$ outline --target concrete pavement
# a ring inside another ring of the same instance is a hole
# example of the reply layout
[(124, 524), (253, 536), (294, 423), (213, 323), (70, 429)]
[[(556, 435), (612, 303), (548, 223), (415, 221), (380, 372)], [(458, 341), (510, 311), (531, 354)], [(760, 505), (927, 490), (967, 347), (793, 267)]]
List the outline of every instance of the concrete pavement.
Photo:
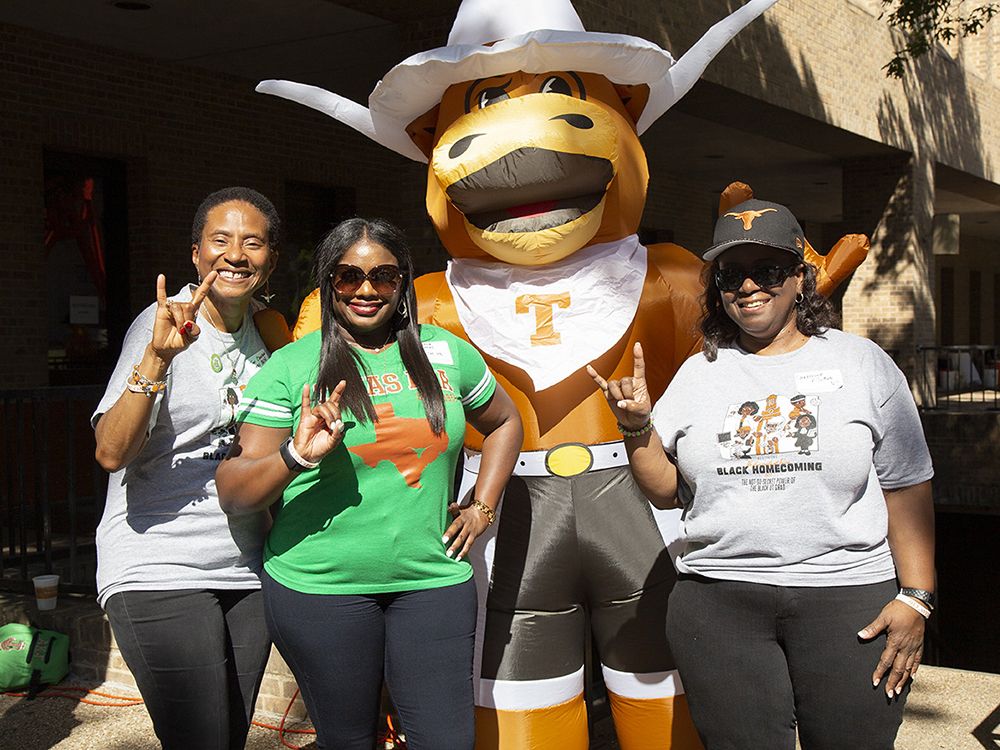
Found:
[[(920, 670), (907, 704), (904, 721), (896, 743), (896, 750), (1000, 750), (1000, 675), (924, 666)], [(20, 698), (0, 696), (0, 746), (5, 750), (154, 750), (158, 748), (148, 716), (143, 706), (121, 708), (89, 705), (62, 698), (39, 698), (30, 702)], [(248, 750), (280, 750), (283, 746), (275, 730), (253, 727), (247, 746)], [(608, 719), (598, 723), (592, 749), (611, 750), (618, 748)], [(106, 683), (96, 690), (115, 695), (136, 695), (133, 689)], [(308, 746), (312, 735), (286, 736), (286, 742), (295, 747)], [(258, 720), (276, 726), (280, 718), (261, 715)]]

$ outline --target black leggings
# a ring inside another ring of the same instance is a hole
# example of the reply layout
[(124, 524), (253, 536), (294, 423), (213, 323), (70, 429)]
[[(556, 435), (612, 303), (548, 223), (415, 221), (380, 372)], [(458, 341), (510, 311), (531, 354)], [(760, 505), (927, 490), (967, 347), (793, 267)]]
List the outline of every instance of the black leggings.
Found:
[(372, 750), (376, 734), (383, 675), (396, 708), (410, 750), (471, 750), (475, 744), (472, 669), (477, 600), (474, 581), (440, 588), (378, 595), (317, 595), (297, 592), (276, 582), (265, 572), (262, 577), (267, 624), (274, 642), (296, 679), (317, 735), (317, 747), (332, 750)]
[(164, 750), (236, 750), (244, 748), (258, 691), (271, 648), (263, 616), (262, 596), (259, 590), (179, 590), (171, 591), (126, 591), (111, 596), (104, 605), (122, 656), (134, 676)]
[(864, 642), (856, 633), (872, 622), (897, 592), (895, 580), (869, 585), (829, 587), (785, 587), (684, 576), (680, 576), (670, 597), (667, 618), (667, 636), (679, 669), (694, 724), (707, 750), (741, 750), (748, 748), (795, 750), (797, 730), (803, 750), (841, 750), (848, 748), (891, 750), (901, 720), (909, 683), (898, 697), (888, 700), (882, 687), (874, 688), (871, 679), (886, 641), (885, 634)]

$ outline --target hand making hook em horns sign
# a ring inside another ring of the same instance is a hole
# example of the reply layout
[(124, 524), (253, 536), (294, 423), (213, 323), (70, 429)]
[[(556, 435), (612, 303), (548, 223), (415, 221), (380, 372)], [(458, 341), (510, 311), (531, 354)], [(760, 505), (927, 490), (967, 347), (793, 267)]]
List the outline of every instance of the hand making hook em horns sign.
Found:
[(302, 392), (300, 420), (293, 439), (293, 447), (300, 457), (311, 463), (317, 463), (336, 448), (342, 440), (346, 428), (341, 418), (340, 405), (341, 398), (347, 382), (341, 380), (327, 398), (311, 407), (310, 384), (304, 385)]
[(636, 342), (633, 349), (634, 360), (633, 376), (609, 381), (604, 380), (591, 365), (587, 365), (587, 372), (602, 391), (618, 421), (628, 430), (640, 430), (648, 424), (650, 419), (651, 405), (645, 377), (645, 367), (641, 344)]
[(192, 295), (191, 302), (179, 302), (168, 298), (166, 294), (166, 282), (164, 274), (157, 275), (156, 289), (157, 306), (153, 327), (151, 345), (154, 352), (165, 361), (169, 361), (177, 354), (188, 348), (201, 332), (197, 322), (198, 311), (219, 274), (214, 270), (208, 273)]

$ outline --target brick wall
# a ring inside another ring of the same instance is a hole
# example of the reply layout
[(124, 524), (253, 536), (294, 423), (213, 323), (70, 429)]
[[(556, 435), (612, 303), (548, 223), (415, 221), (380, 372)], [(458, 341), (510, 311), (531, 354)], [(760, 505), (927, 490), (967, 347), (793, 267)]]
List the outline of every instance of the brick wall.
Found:
[[(424, 167), (382, 149), (354, 131), (302, 106), (253, 92), (254, 82), (124, 54), (12, 26), (0, 24), (0, 66), (4, 71), (0, 196), (5, 216), (2, 246), (8, 270), (0, 276), (0, 295), (6, 312), (0, 319), (0, 388), (47, 384), (47, 299), (43, 240), (43, 154), (46, 149), (122, 160), (127, 167), (132, 316), (154, 299), (156, 274), (166, 273), (170, 289), (195, 278), (190, 258), (190, 223), (196, 206), (208, 192), (230, 184), (246, 184), (269, 196), (282, 214), (285, 181), (355, 188), (359, 215), (381, 215), (410, 229), (426, 223), (422, 199)], [(419, 232), (413, 237), (417, 262), (424, 268), (443, 266), (443, 253), (432, 233)], [(278, 293), (276, 307), (287, 303), (287, 283), (281, 261), (271, 288)], [(400, 201), (399, 184), (413, 186)]]

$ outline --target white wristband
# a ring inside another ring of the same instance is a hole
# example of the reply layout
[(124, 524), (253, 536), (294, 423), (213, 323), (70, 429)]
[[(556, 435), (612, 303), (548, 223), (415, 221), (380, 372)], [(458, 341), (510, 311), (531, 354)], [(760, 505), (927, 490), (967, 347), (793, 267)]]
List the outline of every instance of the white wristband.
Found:
[(302, 466), (308, 469), (315, 469), (319, 464), (319, 462), (312, 462), (305, 459), (295, 450), (293, 441), (289, 440), (287, 443), (287, 450), (290, 456), (298, 463)]
[(906, 604), (922, 615), (925, 619), (930, 617), (931, 611), (920, 601), (901, 593), (895, 597), (895, 600)]

